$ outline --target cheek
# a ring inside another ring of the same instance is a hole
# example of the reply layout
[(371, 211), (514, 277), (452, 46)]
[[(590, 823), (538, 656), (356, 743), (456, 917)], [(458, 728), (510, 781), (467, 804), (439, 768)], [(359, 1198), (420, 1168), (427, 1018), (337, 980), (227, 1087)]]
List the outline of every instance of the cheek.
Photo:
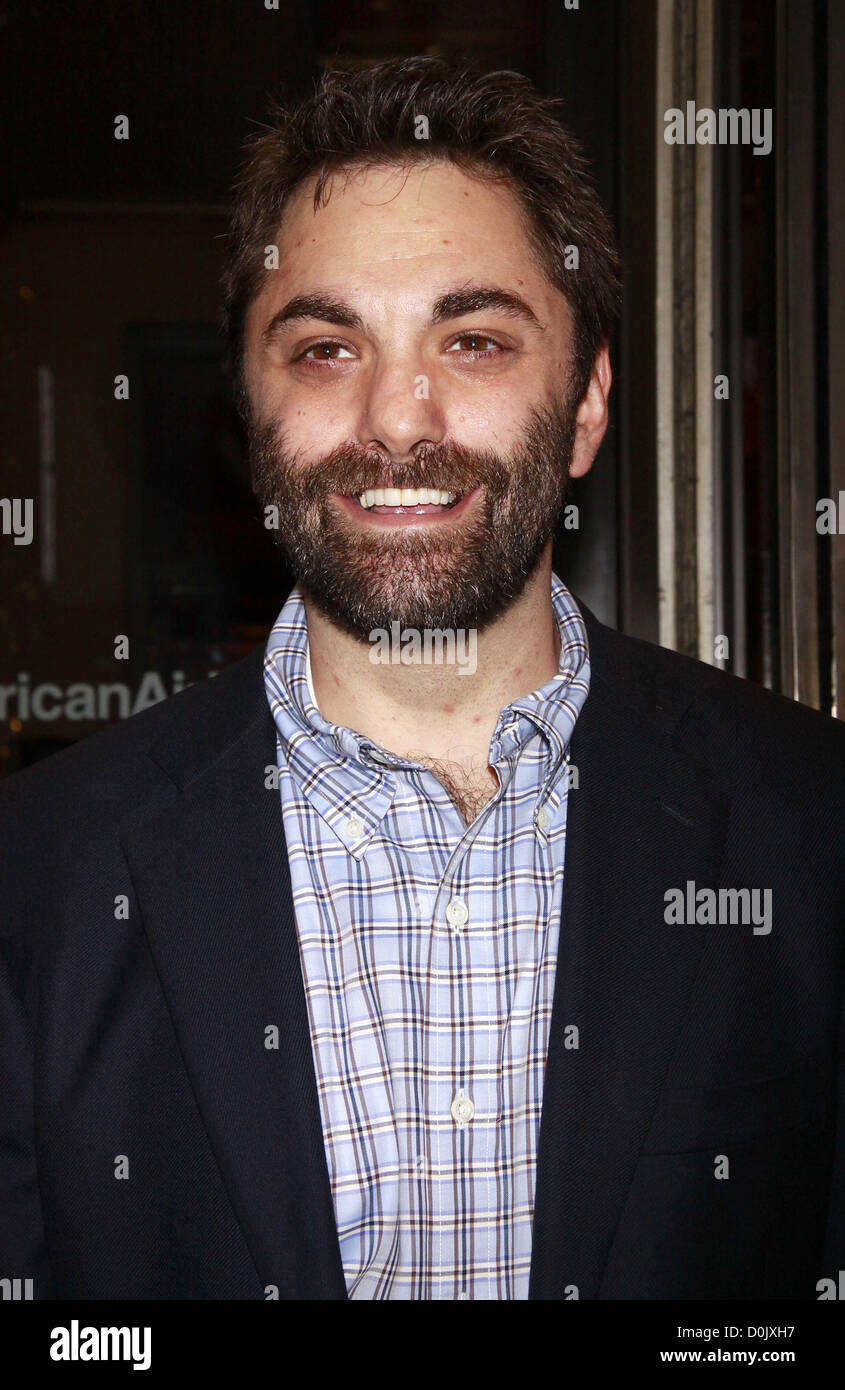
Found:
[(476, 379), (466, 384), (449, 380), (438, 380), (439, 398), (450, 434), (461, 443), (476, 449), (492, 449), (501, 454), (510, 451), (523, 440), (532, 407), (538, 406), (551, 395), (545, 364), (526, 357), (515, 370), (500, 378)]
[(302, 388), (294, 381), (284, 379), (280, 373), (272, 371), (256, 374), (250, 387), (250, 393), (257, 418), (266, 421), (275, 421), (289, 448), (299, 450), (307, 457), (317, 456), (348, 440), (354, 429), (354, 413), (337, 396), (329, 403), (317, 393)]
[(274, 412), (288, 448), (299, 453), (304, 460), (321, 457), (340, 446), (348, 443), (355, 433), (350, 419), (336, 409), (328, 411), (324, 407), (318, 408), (312, 401), (306, 404), (288, 400), (280, 410), (277, 406)]
[(446, 418), (449, 435), (460, 444), (479, 451), (493, 450), (499, 453), (508, 451), (521, 437), (521, 417), (511, 407), (509, 402), (504, 400), (497, 403), (495, 407), (490, 404), (483, 408), (458, 405), (446, 413)]

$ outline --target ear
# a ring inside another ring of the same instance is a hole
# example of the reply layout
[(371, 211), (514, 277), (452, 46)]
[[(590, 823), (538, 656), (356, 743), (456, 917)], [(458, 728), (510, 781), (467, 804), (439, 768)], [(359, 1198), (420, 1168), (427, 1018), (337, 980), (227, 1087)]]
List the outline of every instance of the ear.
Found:
[(603, 344), (596, 355), (587, 389), (577, 409), (575, 437), (569, 475), (573, 477), (581, 477), (589, 471), (607, 428), (608, 418), (607, 402), (612, 380), (612, 375), (607, 344)]

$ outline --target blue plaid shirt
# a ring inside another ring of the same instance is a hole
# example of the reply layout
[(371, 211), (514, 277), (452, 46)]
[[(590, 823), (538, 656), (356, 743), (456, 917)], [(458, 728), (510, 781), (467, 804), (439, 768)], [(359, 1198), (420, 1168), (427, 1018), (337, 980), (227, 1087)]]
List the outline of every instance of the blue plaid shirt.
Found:
[(501, 785), (468, 828), (434, 772), (322, 717), (314, 701), (303, 596), (293, 588), (270, 634), (265, 655), (265, 685), (277, 732), (279, 783), (324, 1139), (346, 1285), (350, 1299), (526, 1299), (530, 1269), (537, 1147), (563, 892), (567, 797), (578, 781), (568, 765), (567, 745), (589, 689), (590, 669), (584, 623), (566, 587), (552, 575), (551, 600), (561, 639), (559, 672), (548, 684), (501, 709), (488, 753)]

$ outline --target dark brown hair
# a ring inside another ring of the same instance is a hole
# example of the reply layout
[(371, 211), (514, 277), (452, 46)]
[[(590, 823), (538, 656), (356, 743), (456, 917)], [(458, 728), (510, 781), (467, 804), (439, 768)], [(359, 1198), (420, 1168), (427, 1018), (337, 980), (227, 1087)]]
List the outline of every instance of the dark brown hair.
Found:
[[(243, 413), (246, 403), (243, 375), (243, 330), (246, 311), (270, 272), (264, 267), (265, 246), (277, 240), (286, 204), (302, 182), (315, 175), (314, 210), (329, 200), (331, 176), (337, 171), (378, 164), (409, 165), (448, 159), (468, 173), (500, 179), (515, 193), (523, 212), (527, 236), (549, 280), (564, 293), (573, 313), (575, 400), (584, 394), (597, 351), (607, 340), (620, 303), (619, 263), (612, 226), (593, 186), (584, 152), (558, 118), (559, 101), (542, 96), (527, 78), (513, 71), (484, 72), (428, 56), (384, 61), (359, 71), (328, 70), (320, 77), (313, 96), (287, 108), (271, 101), (270, 122), (245, 144), (245, 161), (233, 187), (233, 205), (225, 249), (222, 325), (238, 408)], [(578, 269), (565, 268), (566, 247), (577, 247)], [(415, 120), (423, 115), (428, 121), (428, 138), (417, 138)]]

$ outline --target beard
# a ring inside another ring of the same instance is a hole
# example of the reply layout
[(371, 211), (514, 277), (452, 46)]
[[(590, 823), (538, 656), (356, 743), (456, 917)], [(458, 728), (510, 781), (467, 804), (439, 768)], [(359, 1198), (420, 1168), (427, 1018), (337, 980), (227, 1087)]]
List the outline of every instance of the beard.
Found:
[[(403, 628), (481, 631), (502, 614), (521, 593), (536, 568), (561, 515), (568, 488), (578, 402), (570, 391), (567, 399), (551, 408), (533, 407), (522, 440), (509, 456), (448, 443), (419, 448), (412, 461), (392, 464), (355, 443), (343, 445), (311, 464), (304, 464), (286, 446), (275, 420), (258, 424), (247, 415), (248, 452), (253, 488), (263, 508), (276, 507), (276, 540), (296, 577), (299, 588), (332, 623), (365, 642), (375, 629), (389, 630), (395, 620)], [(348, 519), (331, 493), (357, 497), (373, 486), (386, 469), (395, 488), (430, 487), (461, 494), (480, 484), (485, 490), (470, 500), (462, 517), (451, 523), (378, 528)]]

